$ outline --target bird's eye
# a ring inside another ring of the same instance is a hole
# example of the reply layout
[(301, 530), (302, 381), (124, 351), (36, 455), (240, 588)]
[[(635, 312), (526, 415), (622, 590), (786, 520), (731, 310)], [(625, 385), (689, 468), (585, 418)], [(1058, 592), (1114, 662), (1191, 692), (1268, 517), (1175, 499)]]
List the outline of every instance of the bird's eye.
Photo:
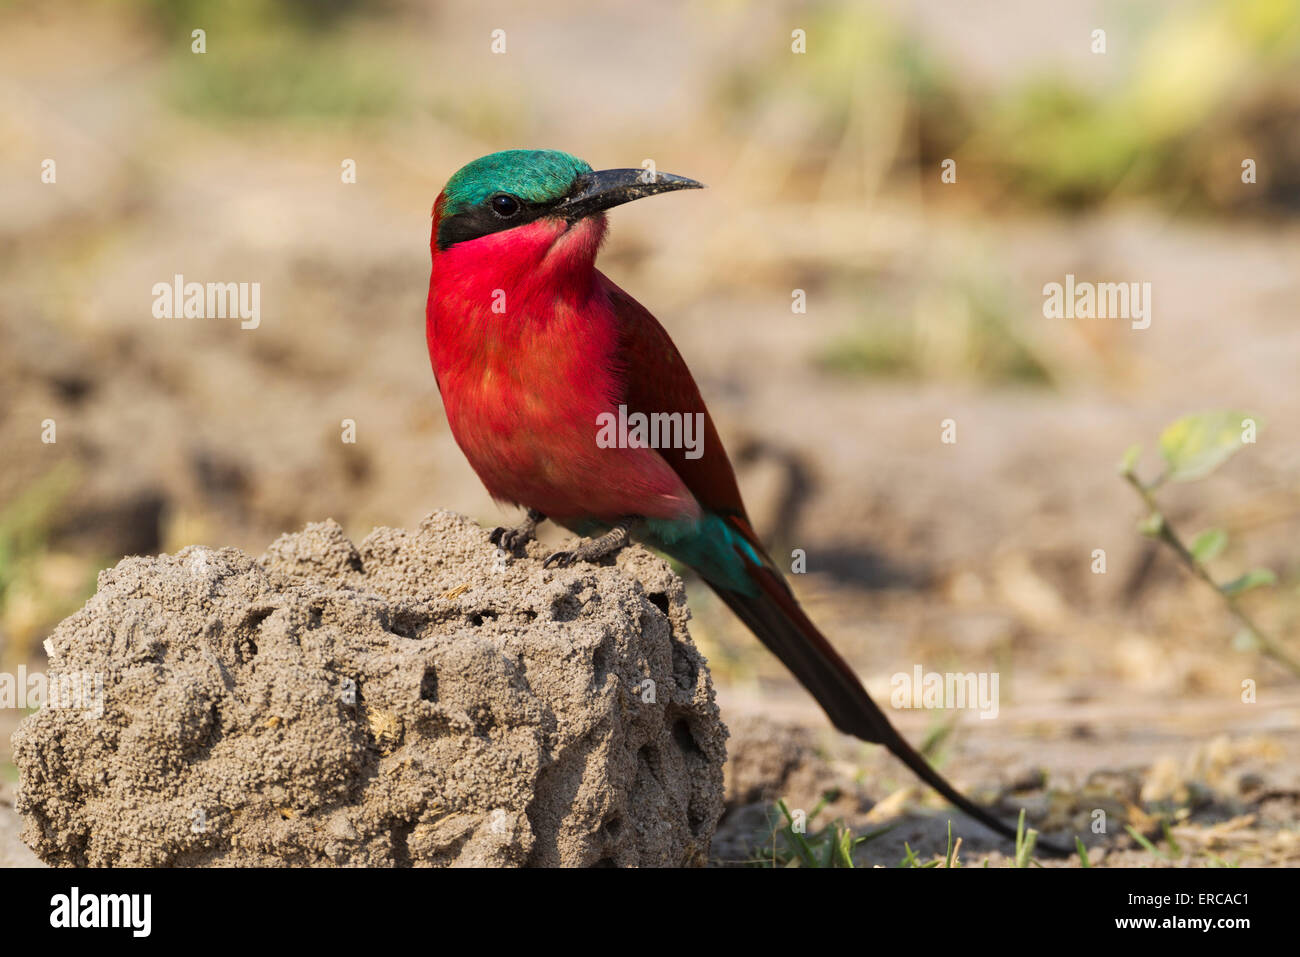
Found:
[(494, 213), (501, 218), (508, 218), (512, 217), (518, 213), (520, 209), (520, 204), (518, 200), (507, 194), (499, 194), (491, 198), (491, 206)]

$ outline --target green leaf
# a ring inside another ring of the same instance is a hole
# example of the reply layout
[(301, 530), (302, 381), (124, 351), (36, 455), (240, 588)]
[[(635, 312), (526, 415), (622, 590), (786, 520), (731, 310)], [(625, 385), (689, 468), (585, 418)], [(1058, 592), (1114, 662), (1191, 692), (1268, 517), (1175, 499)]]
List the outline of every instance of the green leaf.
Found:
[(1158, 857), (1164, 856), (1154, 844), (1130, 824), (1125, 824), (1125, 829), (1136, 842), (1148, 852)]
[(1160, 450), (1168, 465), (1168, 479), (1185, 482), (1200, 479), (1213, 471), (1242, 447), (1243, 422), (1248, 419), (1255, 421), (1251, 415), (1237, 411), (1224, 410), (1197, 414), (1181, 418), (1167, 427), (1160, 436)]
[(1226, 595), (1233, 596), (1240, 594), (1257, 587), (1276, 584), (1276, 576), (1271, 570), (1264, 568), (1258, 568), (1250, 571), (1236, 579), (1220, 586), (1220, 590)]
[(1141, 445), (1135, 444), (1128, 449), (1117, 466), (1118, 472), (1122, 475), (1128, 475), (1133, 473), (1141, 454), (1142, 450)]
[(1207, 562), (1218, 556), (1226, 546), (1228, 539), (1227, 533), (1217, 527), (1200, 532), (1193, 541), (1189, 549), (1194, 558), (1201, 562)]
[(1081, 867), (1089, 869), (1092, 865), (1090, 861), (1087, 849), (1078, 836), (1076, 834), (1075, 841), (1076, 849), (1081, 861)]
[(840, 852), (842, 865), (847, 868), (855, 868), (856, 866), (853, 861), (852, 852), (857, 842), (851, 831), (846, 828), (843, 833), (840, 844), (841, 848)]
[(1158, 512), (1152, 512), (1138, 522), (1138, 531), (1145, 536), (1153, 538), (1157, 538), (1161, 535), (1164, 528), (1164, 519), (1162, 514)]
[(1026, 830), (1025, 825), (1026, 812), (1022, 806), (1019, 813), (1015, 845), (1015, 856), (1014, 863), (1016, 868), (1028, 868), (1032, 860), (1032, 853), (1037, 839), (1038, 833), (1036, 829), (1030, 828)]

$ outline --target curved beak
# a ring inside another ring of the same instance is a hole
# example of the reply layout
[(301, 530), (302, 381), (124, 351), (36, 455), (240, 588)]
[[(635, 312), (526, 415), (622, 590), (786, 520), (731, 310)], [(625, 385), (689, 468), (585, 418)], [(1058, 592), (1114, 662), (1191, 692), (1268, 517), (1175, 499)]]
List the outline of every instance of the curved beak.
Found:
[(610, 169), (583, 174), (576, 179), (573, 190), (551, 211), (572, 221), (631, 201), (674, 190), (704, 188), (704, 184), (684, 177), (666, 173), (658, 173), (645, 169)]

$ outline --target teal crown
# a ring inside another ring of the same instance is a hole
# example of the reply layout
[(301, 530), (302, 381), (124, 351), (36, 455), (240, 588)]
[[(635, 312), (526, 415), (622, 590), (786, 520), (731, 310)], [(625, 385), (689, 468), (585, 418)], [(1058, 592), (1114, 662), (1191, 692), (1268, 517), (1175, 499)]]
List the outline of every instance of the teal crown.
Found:
[(451, 216), (469, 209), (497, 193), (507, 193), (529, 204), (543, 204), (557, 200), (568, 193), (576, 177), (592, 170), (588, 163), (567, 153), (553, 150), (528, 150), (516, 149), (489, 154), (473, 161), (456, 172), (448, 181), (445, 188), (446, 202), (443, 215)]

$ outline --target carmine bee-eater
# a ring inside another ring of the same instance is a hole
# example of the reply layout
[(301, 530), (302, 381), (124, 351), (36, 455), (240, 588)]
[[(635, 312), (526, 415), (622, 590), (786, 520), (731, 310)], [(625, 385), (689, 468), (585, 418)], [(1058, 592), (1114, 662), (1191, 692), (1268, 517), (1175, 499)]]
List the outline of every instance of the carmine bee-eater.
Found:
[[(669, 336), (649, 311), (594, 267), (610, 208), (660, 193), (703, 186), (690, 178), (635, 169), (594, 170), (585, 162), (560, 151), (508, 150), (477, 159), (452, 175), (433, 206), (431, 279), (427, 302), (427, 342), (452, 435), (493, 498), (527, 508), (527, 520), (517, 528), (496, 528), (490, 539), (510, 551), (531, 540), (537, 525), (548, 517), (584, 539), (545, 560), (548, 567), (598, 560), (624, 547), (633, 536), (693, 569), (805, 686), (840, 731), (886, 747), (948, 800), (1002, 835), (1014, 838), (1016, 832), (962, 795), (904, 740), (869, 696), (853, 671), (807, 617), (747, 518), (729, 459), (690, 372)], [(702, 424), (702, 446), (598, 441), (601, 427), (623, 408), (624, 416), (678, 413)]]

